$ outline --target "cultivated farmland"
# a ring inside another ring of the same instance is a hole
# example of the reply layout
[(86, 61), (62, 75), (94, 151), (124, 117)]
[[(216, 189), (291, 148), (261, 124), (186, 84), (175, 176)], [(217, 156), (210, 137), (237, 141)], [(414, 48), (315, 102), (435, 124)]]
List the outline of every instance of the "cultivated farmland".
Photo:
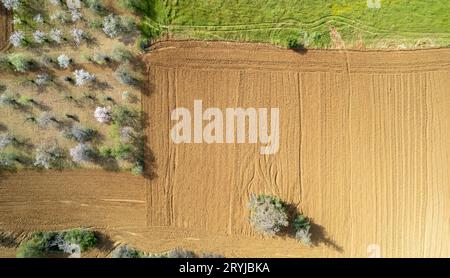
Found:
[[(263, 193), (276, 195), (302, 209), (314, 222), (312, 233), (318, 246), (328, 246), (322, 250), (322, 256), (367, 256), (367, 246), (378, 244), (384, 256), (447, 256), (450, 250), (445, 246), (449, 233), (449, 177), (447, 173), (450, 123), (448, 119), (449, 55), (447, 49), (416, 52), (336, 52), (310, 51), (302, 53), (252, 45), (178, 43), (161, 44), (148, 56), (150, 92), (144, 103), (144, 109), (149, 115), (148, 143), (156, 158), (156, 177), (148, 186), (149, 226), (170, 226), (201, 230), (219, 234), (255, 235), (248, 222), (247, 204), (250, 193)], [(193, 111), (193, 102), (198, 99), (203, 100), (203, 106), (224, 109), (228, 107), (280, 107), (280, 151), (274, 156), (260, 156), (258, 145), (244, 144), (173, 144), (168, 133), (174, 124), (169, 115), (174, 107), (185, 107)]]

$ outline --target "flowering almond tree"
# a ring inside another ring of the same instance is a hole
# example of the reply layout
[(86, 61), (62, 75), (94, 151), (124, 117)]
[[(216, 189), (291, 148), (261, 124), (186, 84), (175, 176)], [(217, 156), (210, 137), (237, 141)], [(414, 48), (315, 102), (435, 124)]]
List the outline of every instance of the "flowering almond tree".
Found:
[(94, 116), (98, 122), (103, 123), (110, 123), (112, 120), (112, 116), (111, 109), (106, 107), (97, 107), (94, 113)]
[(82, 69), (80, 70), (75, 70), (73, 74), (74, 74), (75, 78), (75, 84), (78, 86), (82, 86), (86, 85), (86, 84), (94, 81), (96, 77), (94, 76), (96, 75), (91, 74), (88, 72)]

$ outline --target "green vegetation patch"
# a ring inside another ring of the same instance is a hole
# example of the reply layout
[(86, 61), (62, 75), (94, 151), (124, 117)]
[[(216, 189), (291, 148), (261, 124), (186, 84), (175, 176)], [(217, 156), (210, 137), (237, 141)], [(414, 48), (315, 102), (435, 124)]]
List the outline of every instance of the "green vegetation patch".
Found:
[[(383, 43), (392, 42), (399, 44), (416, 44), (421, 40), (429, 40), (433, 46), (450, 46), (450, 18), (448, 14), (450, 7), (450, 1), (434, 0), (429, 1), (409, 0), (381, 0), (379, 8), (369, 6), (367, 0), (338, 0), (334, 1), (322, 0), (238, 0), (232, 1), (210, 0), (162, 0), (132, 1), (125, 2), (139, 2), (146, 3), (134, 9), (146, 16), (143, 25), (151, 36), (168, 32), (176, 37), (213, 40), (228, 40), (258, 42), (264, 42), (291, 47), (296, 45), (320, 48), (333, 47), (330, 37), (330, 31), (334, 31), (337, 36), (335, 40), (342, 40), (347, 46), (351, 46), (359, 41), (363, 41), (368, 46), (379, 46)], [(293, 38), (298, 38), (297, 44)]]

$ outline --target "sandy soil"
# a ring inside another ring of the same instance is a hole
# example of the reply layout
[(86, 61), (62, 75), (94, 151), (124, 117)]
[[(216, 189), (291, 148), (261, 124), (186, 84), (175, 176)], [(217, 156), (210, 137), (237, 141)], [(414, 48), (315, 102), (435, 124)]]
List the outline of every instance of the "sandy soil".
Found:
[[(148, 56), (150, 93), (143, 108), (149, 115), (148, 143), (157, 160), (156, 178), (149, 183), (149, 224), (153, 226), (165, 225), (232, 235), (254, 235), (248, 223), (247, 201), (250, 193), (274, 194), (299, 207), (314, 220), (313, 233), (319, 246), (329, 245), (319, 255), (367, 256), (367, 248), (378, 244), (382, 256), (449, 256), (448, 238), (449, 234), (449, 177), (446, 170), (450, 148), (448, 132), (450, 127), (448, 107), (450, 102), (447, 92), (450, 85), (450, 50), (438, 50), (403, 52), (374, 52), (312, 51), (301, 53), (263, 46), (189, 42), (160, 44)], [(196, 144), (174, 145), (168, 135), (174, 123), (170, 121), (170, 112), (176, 107), (186, 107), (193, 111), (193, 101), (201, 98), (204, 107), (217, 107), (223, 110), (228, 107), (279, 107), (281, 111), (281, 146), (278, 155), (261, 156), (256, 145)]]
[(3, 6), (4, 5), (0, 5), (0, 31), (1, 29), (0, 36), (0, 51), (6, 50), (9, 46), (9, 37), (12, 32), (12, 22), (11, 24), (12, 18), (12, 13), (7, 11)]
[[(374, 254), (378, 246), (382, 257), (429, 257), (450, 256), (449, 238), (450, 232), (450, 195), (448, 170), (450, 149), (450, 99), (447, 93), (450, 86), (450, 50), (439, 50), (400, 52), (366, 52), (314, 51), (299, 53), (266, 46), (224, 43), (180, 43), (158, 44), (148, 58), (150, 92), (144, 97), (143, 108), (148, 115), (148, 163), (152, 165), (146, 179), (100, 171), (24, 172), (0, 175), (0, 231), (15, 231), (13, 237), (20, 239), (25, 233), (39, 229), (53, 230), (82, 226), (95, 228), (105, 233), (112, 243), (126, 242), (148, 252), (160, 252), (179, 246), (201, 252), (214, 252), (230, 257), (334, 257), (347, 256), (366, 257)], [(256, 145), (175, 145), (169, 140), (170, 112), (176, 106), (192, 107), (194, 99), (202, 99), (205, 107), (279, 107), (281, 112), (281, 144), (279, 153), (272, 156), (261, 156)], [(317, 246), (309, 249), (287, 238), (265, 239), (254, 234), (247, 221), (248, 194), (263, 192), (277, 195), (297, 206), (314, 219), (313, 238)], [(0, 257), (14, 255), (10, 247), (0, 246)], [(93, 257), (109, 255), (110, 247), (88, 254)]]

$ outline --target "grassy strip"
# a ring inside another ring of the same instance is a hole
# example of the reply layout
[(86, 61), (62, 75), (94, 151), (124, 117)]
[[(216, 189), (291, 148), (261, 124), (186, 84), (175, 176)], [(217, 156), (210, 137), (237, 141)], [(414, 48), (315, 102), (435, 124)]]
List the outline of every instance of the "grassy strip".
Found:
[(291, 0), (243, 0), (231, 1), (209, 0), (157, 0), (133, 1), (129, 0), (125, 2), (145, 2), (144, 8), (135, 10), (146, 16), (144, 20), (143, 28), (150, 37), (163, 33), (168, 32), (177, 37), (196, 39), (248, 41), (255, 42), (267, 42), (279, 45), (287, 46), (292, 42), (292, 38), (296, 38), (300, 44), (315, 48), (325, 48), (330, 46), (331, 42), (329, 35), (331, 28), (336, 28), (345, 43), (351, 45), (358, 41), (362, 40), (368, 45), (374, 45), (383, 41), (390, 41), (398, 44), (403, 43), (410, 44), (415, 43), (419, 40), (429, 40), (436, 46), (450, 46), (450, 20), (448, 13), (450, 2), (435, 0), (428, 1), (410, 0), (382, 0), (380, 9), (369, 8), (365, 0), (356, 1), (344, 0), (329, 1), (325, 0), (305, 0), (301, 1)]

